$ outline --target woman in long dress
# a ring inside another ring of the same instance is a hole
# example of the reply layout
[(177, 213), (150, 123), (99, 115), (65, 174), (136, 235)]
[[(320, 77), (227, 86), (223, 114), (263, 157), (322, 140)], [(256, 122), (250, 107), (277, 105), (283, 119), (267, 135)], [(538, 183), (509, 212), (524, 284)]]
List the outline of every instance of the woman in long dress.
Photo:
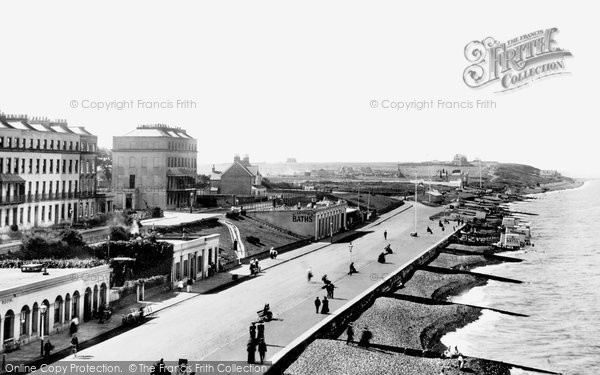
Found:
[(321, 314), (328, 314), (329, 312), (329, 301), (326, 296), (324, 296), (322, 301)]

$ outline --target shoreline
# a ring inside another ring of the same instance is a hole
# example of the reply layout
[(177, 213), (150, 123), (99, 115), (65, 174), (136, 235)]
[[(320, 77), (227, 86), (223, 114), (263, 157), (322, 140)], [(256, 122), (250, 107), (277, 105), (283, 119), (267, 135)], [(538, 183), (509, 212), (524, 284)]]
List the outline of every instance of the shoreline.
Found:
[(535, 189), (523, 189), (520, 194), (527, 195), (532, 195), (543, 194), (547, 192), (551, 192), (569, 190), (576, 189), (581, 187), (585, 185), (586, 180), (582, 179), (574, 179), (574, 181), (564, 181), (540, 185), (540, 187)]
[[(353, 320), (355, 333), (359, 338), (364, 328), (372, 332), (372, 345), (388, 354), (394, 353), (393, 361), (404, 369), (406, 374), (437, 373), (444, 369), (446, 374), (460, 374), (457, 358), (442, 358), (442, 354), (447, 348), (442, 341), (443, 337), (481, 319), (485, 306), (474, 306), (451, 302), (452, 298), (462, 295), (477, 287), (487, 285), (489, 279), (518, 284), (519, 280), (498, 278), (471, 270), (492, 265), (523, 261), (506, 255), (512, 251), (473, 240), (471, 246), (455, 238), (446, 246), (438, 249), (436, 255), (427, 263), (417, 268), (395, 289), (378, 297)], [(307, 347), (302, 355), (288, 369), (290, 374), (299, 374), (314, 368), (311, 362), (316, 361), (321, 364), (320, 370), (328, 369), (333, 374), (361, 374), (354, 368), (332, 363), (313, 348), (317, 346), (324, 352), (333, 350), (337, 343), (346, 339), (345, 331), (338, 331), (336, 336), (318, 339)], [(463, 355), (471, 372), (498, 375), (511, 375), (511, 369), (521, 367), (514, 364)], [(498, 230), (488, 234), (491, 226), (475, 224), (474, 229), (467, 229), (465, 233), (477, 234), (491, 242), (488, 236), (498, 234)], [(583, 180), (573, 183), (560, 183), (553, 186), (554, 191), (578, 188), (584, 185)], [(358, 347), (358, 351), (352, 351), (353, 360), (369, 358), (364, 348)], [(500, 313), (519, 316), (516, 312), (491, 309)], [(511, 203), (526, 198), (520, 195), (504, 203)], [(501, 216), (511, 215), (509, 210), (500, 208)], [(349, 358), (338, 356), (338, 360), (348, 362)], [(426, 366), (426, 370), (418, 371), (419, 366)], [(386, 366), (375, 365), (383, 370), (387, 370)], [(534, 374), (536, 369), (528, 368)]]

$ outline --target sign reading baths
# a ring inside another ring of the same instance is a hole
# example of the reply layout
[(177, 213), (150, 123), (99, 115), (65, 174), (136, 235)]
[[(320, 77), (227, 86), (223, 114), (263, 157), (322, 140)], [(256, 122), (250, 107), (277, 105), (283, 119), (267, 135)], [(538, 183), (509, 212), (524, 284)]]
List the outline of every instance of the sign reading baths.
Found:
[(465, 48), (464, 55), (471, 65), (466, 68), (463, 74), (463, 79), (468, 87), (478, 88), (498, 81), (502, 89), (498, 92), (512, 90), (524, 86), (538, 79), (567, 73), (564, 58), (572, 56), (569, 51), (559, 48), (555, 38), (558, 31), (557, 27), (544, 30), (539, 30), (514, 38), (502, 43), (490, 37), (480, 41), (471, 41)]
[(292, 217), (292, 222), (297, 223), (312, 223), (314, 218), (312, 212), (311, 213), (293, 214)]

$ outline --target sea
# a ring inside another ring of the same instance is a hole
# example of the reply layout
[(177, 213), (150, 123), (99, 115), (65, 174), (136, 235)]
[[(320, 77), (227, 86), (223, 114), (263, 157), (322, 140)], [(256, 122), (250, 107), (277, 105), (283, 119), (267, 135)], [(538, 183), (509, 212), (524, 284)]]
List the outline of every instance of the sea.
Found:
[[(506, 263), (481, 267), (472, 271), (522, 280), (522, 285), (491, 281), (487, 285), (474, 288), (451, 300), (456, 302), (500, 309), (528, 315), (528, 317), (516, 317), (485, 310), (478, 320), (454, 332), (446, 334), (441, 341), (446, 345), (457, 345), (462, 354), (512, 363), (565, 374), (600, 374), (600, 180), (592, 180), (575, 189), (532, 195), (535, 199), (509, 204), (512, 210), (538, 214), (537, 216), (521, 215), (522, 219), (531, 223), (533, 245), (525, 249), (500, 254), (523, 259), (522, 263)], [(537, 372), (524, 371), (515, 369), (510, 374), (532, 374)]]

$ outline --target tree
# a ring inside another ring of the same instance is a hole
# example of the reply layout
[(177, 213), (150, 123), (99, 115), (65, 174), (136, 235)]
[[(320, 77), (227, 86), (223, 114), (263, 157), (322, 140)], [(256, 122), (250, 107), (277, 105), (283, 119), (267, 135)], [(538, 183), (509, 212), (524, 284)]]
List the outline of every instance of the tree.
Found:
[(111, 150), (104, 148), (99, 148), (98, 151), (97, 164), (98, 176), (100, 180), (108, 181), (112, 181), (112, 154)]
[(130, 235), (129, 231), (125, 228), (121, 226), (111, 226), (109, 230), (110, 232), (110, 240), (113, 241), (125, 241), (129, 240), (130, 236)]

